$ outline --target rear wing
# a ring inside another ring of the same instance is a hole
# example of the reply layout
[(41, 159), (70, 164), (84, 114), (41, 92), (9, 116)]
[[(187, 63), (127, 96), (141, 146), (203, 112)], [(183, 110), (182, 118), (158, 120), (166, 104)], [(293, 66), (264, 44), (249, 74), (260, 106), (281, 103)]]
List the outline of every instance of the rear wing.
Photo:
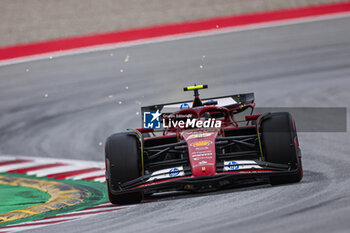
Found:
[[(252, 103), (254, 102), (254, 93), (244, 93), (246, 94), (241, 94), (224, 96), (208, 98), (201, 99), (203, 103), (210, 102), (217, 102), (216, 106), (223, 107), (225, 107), (229, 109), (232, 108), (242, 105)], [(163, 104), (159, 104), (155, 105), (141, 107), (142, 118), (142, 122), (143, 124), (145, 112), (156, 112), (157, 110), (163, 115), (161, 116), (165, 116), (183, 109), (190, 108), (192, 107), (193, 101), (194, 100), (186, 100), (188, 101), (183, 101)]]

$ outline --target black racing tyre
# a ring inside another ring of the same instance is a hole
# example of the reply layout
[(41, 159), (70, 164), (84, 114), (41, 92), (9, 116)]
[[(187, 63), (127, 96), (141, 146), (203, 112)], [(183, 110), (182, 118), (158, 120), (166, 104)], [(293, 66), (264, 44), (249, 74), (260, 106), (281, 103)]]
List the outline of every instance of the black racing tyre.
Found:
[(122, 133), (118, 133), (113, 135), (108, 138), (105, 146), (106, 164), (106, 174), (108, 194), (110, 202), (114, 204), (128, 204), (137, 203), (141, 202), (143, 196), (143, 192), (137, 192), (124, 194), (120, 194), (116, 195), (112, 194), (111, 189), (118, 190), (119, 185), (126, 182), (137, 178), (141, 176), (140, 156), (139, 145), (139, 141), (136, 134), (132, 132), (124, 132)]
[(262, 143), (263, 153), (267, 162), (290, 165), (293, 170), (297, 169), (297, 173), (291, 175), (277, 176), (270, 176), (270, 183), (273, 185), (281, 184), (294, 183), (299, 182), (302, 178), (303, 174), (301, 160), (301, 154), (294, 120), (290, 113), (286, 112), (279, 112), (275, 113), (272, 113), (264, 118), (261, 123)]

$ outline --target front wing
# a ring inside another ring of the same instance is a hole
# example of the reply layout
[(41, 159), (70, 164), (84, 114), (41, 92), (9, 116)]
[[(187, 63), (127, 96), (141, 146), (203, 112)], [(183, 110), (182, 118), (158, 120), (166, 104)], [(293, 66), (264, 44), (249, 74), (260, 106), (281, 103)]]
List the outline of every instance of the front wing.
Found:
[[(122, 184), (116, 189), (109, 183), (111, 193), (115, 195), (140, 191), (144, 191), (150, 193), (165, 191), (176, 190), (203, 191), (214, 190), (240, 182), (242, 182), (266, 178), (273, 176), (293, 175), (298, 174), (300, 168), (292, 169), (287, 165), (251, 160), (237, 160), (235, 161), (225, 161), (217, 165), (217, 173), (213, 175), (197, 177), (192, 176), (190, 168), (180, 166), (167, 169), (163, 169)], [(111, 182), (108, 178), (106, 182)]]

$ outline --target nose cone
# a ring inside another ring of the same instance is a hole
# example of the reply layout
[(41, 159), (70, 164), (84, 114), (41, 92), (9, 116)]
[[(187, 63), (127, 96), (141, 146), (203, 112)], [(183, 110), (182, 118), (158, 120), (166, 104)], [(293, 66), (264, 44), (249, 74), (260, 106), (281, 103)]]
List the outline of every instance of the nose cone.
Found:
[(187, 143), (190, 163), (191, 168), (193, 176), (197, 177), (202, 176), (214, 175), (216, 172), (216, 153), (215, 140), (218, 134), (218, 130), (208, 130), (204, 131), (187, 131), (182, 134), (183, 137)]

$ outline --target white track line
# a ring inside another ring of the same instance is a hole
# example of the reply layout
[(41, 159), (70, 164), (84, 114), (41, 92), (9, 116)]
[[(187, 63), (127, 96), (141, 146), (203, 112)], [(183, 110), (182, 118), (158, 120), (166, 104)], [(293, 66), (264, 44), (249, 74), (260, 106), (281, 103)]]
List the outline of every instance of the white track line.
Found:
[(69, 179), (78, 180), (86, 178), (88, 178), (96, 176), (105, 175), (105, 170), (99, 170), (101, 171), (96, 171), (92, 172), (79, 175), (68, 178)]
[(2, 162), (15, 161), (16, 159), (16, 158), (8, 156), (0, 156), (0, 162)]
[(38, 177), (42, 177), (53, 174), (70, 171), (79, 170), (82, 168), (72, 165), (67, 165), (65, 166), (61, 166), (53, 168), (49, 168), (33, 171), (26, 173), (29, 175), (36, 175)]
[(62, 159), (51, 158), (35, 157), (16, 156), (11, 156), (19, 159), (30, 159), (47, 163), (54, 163), (58, 162), (73, 165), (84, 167), (89, 167), (104, 168), (105, 164), (104, 162), (98, 161), (92, 161), (80, 160)]
[(102, 182), (101, 183), (106, 181), (106, 178), (104, 177), (102, 178), (101, 178), (94, 179), (94, 181), (98, 182)]

